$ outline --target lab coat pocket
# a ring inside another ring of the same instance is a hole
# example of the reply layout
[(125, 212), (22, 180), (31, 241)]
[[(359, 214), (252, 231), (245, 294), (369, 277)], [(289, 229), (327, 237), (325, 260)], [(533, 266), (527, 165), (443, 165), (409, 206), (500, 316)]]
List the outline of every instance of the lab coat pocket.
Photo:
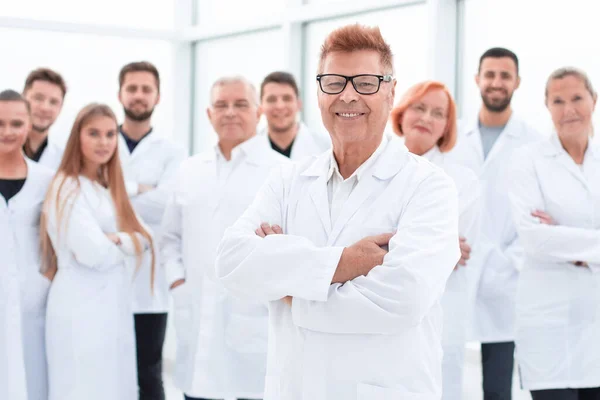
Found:
[(264, 316), (248, 316), (234, 313), (230, 315), (225, 334), (225, 340), (227, 345), (232, 349), (240, 353), (267, 353), (268, 329), (268, 319)]
[(387, 388), (364, 383), (359, 383), (357, 389), (357, 400), (436, 400), (438, 397), (432, 394), (426, 394), (409, 392), (405, 390), (394, 388)]

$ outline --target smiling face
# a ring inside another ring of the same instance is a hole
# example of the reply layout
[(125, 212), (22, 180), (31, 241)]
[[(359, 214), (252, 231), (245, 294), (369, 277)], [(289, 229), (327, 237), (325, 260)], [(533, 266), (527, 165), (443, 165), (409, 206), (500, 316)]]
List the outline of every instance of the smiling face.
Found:
[(480, 90), (481, 98), (486, 109), (492, 112), (502, 112), (507, 109), (511, 102), (515, 90), (519, 87), (520, 81), (517, 70), (516, 64), (512, 58), (508, 57), (486, 57), (481, 63), (479, 72), (476, 78), (476, 82)]
[(0, 101), (0, 157), (20, 152), (27, 138), (30, 127), (30, 116), (26, 104), (22, 101)]
[(547, 88), (547, 95), (546, 104), (559, 137), (563, 140), (571, 140), (577, 138), (584, 138), (591, 134), (592, 130), (592, 117), (596, 102), (596, 98), (590, 92), (581, 78), (573, 75), (568, 75), (560, 79), (555, 79), (550, 81)]
[(84, 164), (92, 169), (96, 169), (105, 164), (113, 157), (117, 148), (117, 137), (118, 128), (115, 120), (106, 116), (95, 116), (82, 126), (80, 133), (81, 152), (84, 160)]
[(218, 136), (220, 142), (226, 142), (236, 145), (247, 140), (256, 134), (256, 130), (260, 115), (260, 111), (257, 106), (253, 91), (249, 86), (243, 82), (236, 81), (218, 85), (212, 89), (212, 105), (207, 111), (209, 119), (214, 129)]
[(122, 86), (119, 92), (119, 100), (124, 107), (124, 111), (127, 117), (134, 121), (140, 122), (148, 120), (152, 115), (155, 107), (158, 103), (160, 98), (157, 80), (151, 72), (143, 71), (134, 71), (125, 74)]
[(286, 132), (296, 125), (296, 117), (301, 108), (301, 103), (296, 94), (293, 87), (284, 83), (268, 82), (262, 89), (263, 93), (261, 101), (261, 108), (267, 120), (269, 132), (274, 134)]
[(450, 101), (448, 97), (444, 91), (440, 89), (434, 89), (429, 91), (406, 109), (402, 117), (401, 128), (407, 148), (412, 152), (419, 155), (423, 155), (437, 144), (444, 135), (447, 130)]
[(64, 95), (61, 87), (56, 84), (47, 81), (37, 80), (32, 83), (31, 87), (27, 88), (24, 93), (24, 96), (29, 103), (31, 108), (31, 119), (33, 131), (40, 133), (46, 133), (54, 123), (58, 117), (62, 108)]
[[(393, 105), (395, 90), (395, 81), (382, 82), (378, 92), (370, 95), (362, 95), (357, 93), (350, 81), (341, 93), (333, 95), (324, 93), (319, 87), (318, 94), (318, 102), (323, 122), (331, 136), (333, 143), (355, 143), (369, 141), (380, 141)], [(392, 72), (383, 69), (379, 52), (368, 50), (348, 52), (332, 52), (324, 58), (322, 74), (337, 74), (347, 76), (365, 74), (386, 75)]]

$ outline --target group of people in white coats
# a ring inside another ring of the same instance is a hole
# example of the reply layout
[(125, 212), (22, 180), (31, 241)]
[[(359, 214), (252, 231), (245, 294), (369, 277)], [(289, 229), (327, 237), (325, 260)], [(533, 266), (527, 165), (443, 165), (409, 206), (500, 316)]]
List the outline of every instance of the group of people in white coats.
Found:
[[(317, 77), (319, 109), (330, 140), (309, 132), (296, 118), (302, 106), (294, 77), (282, 71), (268, 75), (258, 91), (243, 77), (222, 77), (212, 85), (207, 115), (218, 137), (215, 147), (185, 160), (182, 149), (152, 132), (150, 117), (161, 96), (158, 71), (147, 62), (126, 65), (119, 76), (119, 95), (126, 117), (122, 126), (107, 105), (91, 104), (78, 114), (63, 155), (53, 158), (47, 131), (59, 112), (67, 89), (45, 70), (42, 79), (28, 79), (23, 95), (10, 90), (0, 93), (0, 248), (8, 261), (0, 272), (0, 398), (22, 400), (117, 399), (163, 399), (161, 359), (169, 291), (172, 297), (177, 341), (175, 383), (188, 400), (246, 399), (285, 400), (461, 400), (465, 344), (470, 338), (481, 342), (484, 400), (510, 400), (515, 348), (523, 387), (537, 400), (600, 400), (600, 262), (599, 209), (600, 148), (594, 143), (591, 119), (597, 96), (586, 74), (575, 68), (560, 68), (547, 79), (545, 98), (555, 129), (546, 140), (512, 112), (511, 99), (520, 82), (518, 57), (508, 49), (494, 48), (482, 54), (476, 79), (484, 103), (473, 123), (458, 125), (456, 106), (449, 91), (441, 82), (425, 81), (411, 87), (394, 107), (395, 85), (392, 51), (378, 29), (351, 24), (332, 32), (322, 45)], [(261, 113), (268, 119), (266, 132), (256, 132)], [(55, 159), (54, 171), (41, 165)], [(385, 131), (389, 121), (395, 134)]]

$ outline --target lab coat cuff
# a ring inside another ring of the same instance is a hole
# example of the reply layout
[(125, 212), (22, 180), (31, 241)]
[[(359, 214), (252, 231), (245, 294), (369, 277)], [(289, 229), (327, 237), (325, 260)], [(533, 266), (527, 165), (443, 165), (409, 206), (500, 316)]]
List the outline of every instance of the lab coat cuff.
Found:
[[(128, 233), (118, 232), (117, 235), (122, 243), (119, 246), (119, 247), (123, 253), (129, 256), (136, 256), (136, 251), (133, 239)], [(141, 242), (142, 250), (145, 251), (148, 249), (148, 244), (146, 239), (138, 233), (134, 233), (137, 235), (137, 239)]]
[(167, 283), (169, 287), (178, 280), (185, 279), (185, 269), (181, 263), (173, 262), (169, 262), (165, 264), (165, 272)]
[(129, 197), (131, 197), (136, 196), (139, 192), (139, 186), (137, 182), (131, 181), (126, 181), (125, 183), (126, 191)]
[(314, 284), (312, 286), (315, 292), (310, 296), (299, 296), (308, 300), (320, 301), (323, 302), (327, 301), (330, 287), (339, 262), (341, 258), (344, 247), (329, 247), (322, 250), (326, 253), (323, 257), (323, 263), (319, 267), (314, 278)]

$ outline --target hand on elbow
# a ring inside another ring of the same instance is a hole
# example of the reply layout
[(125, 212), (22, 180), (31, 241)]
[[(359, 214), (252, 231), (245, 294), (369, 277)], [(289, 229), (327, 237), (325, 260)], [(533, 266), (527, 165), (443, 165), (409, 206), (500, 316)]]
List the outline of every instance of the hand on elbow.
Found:
[(106, 234), (107, 238), (116, 245), (119, 246), (122, 244), (120, 237), (115, 233), (110, 233)]
[(366, 275), (375, 267), (382, 264), (384, 257), (389, 251), (382, 247), (387, 246), (394, 233), (386, 233), (367, 237), (344, 249), (331, 283), (344, 283), (353, 279), (359, 276)]
[(466, 238), (460, 236), (459, 241), (459, 245), (461, 253), (461, 257), (457, 264), (455, 268), (456, 269), (460, 266), (465, 266), (467, 265), (467, 261), (470, 259), (470, 255), (472, 250), (469, 244), (467, 243)]

